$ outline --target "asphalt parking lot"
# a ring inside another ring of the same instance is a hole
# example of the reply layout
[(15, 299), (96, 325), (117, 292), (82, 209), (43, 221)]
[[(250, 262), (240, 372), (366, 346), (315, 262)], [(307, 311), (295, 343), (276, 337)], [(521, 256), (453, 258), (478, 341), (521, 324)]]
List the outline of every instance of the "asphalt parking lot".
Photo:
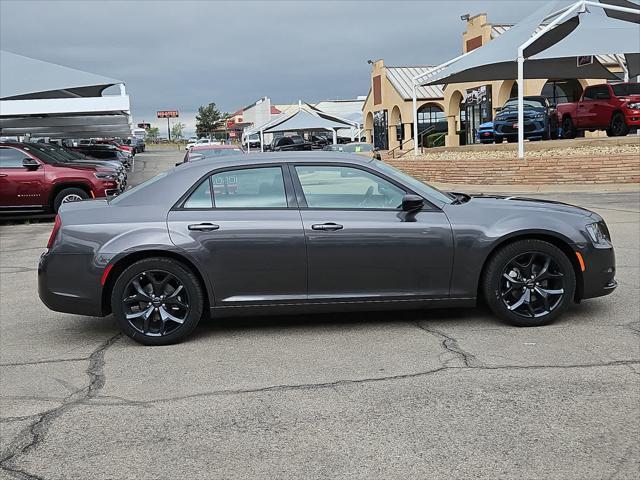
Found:
[[(635, 479), (640, 475), (640, 199), (638, 192), (536, 195), (581, 205), (599, 212), (609, 224), (616, 250), (619, 287), (615, 294), (576, 305), (554, 325), (531, 329), (517, 329), (498, 322), (485, 309), (420, 311), (214, 320), (203, 322), (185, 343), (168, 347), (144, 347), (119, 334), (113, 320), (51, 313), (37, 298), (36, 265), (51, 229), (51, 222), (0, 223), (0, 449), (1, 478), (34, 479), (386, 478)], [(148, 151), (137, 156), (133, 184), (173, 165), (183, 153), (174, 151)]]

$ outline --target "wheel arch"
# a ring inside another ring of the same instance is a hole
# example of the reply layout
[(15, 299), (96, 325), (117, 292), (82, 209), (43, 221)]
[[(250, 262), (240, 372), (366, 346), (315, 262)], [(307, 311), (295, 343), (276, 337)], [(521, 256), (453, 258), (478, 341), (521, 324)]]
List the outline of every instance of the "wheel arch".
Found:
[(78, 181), (74, 181), (70, 182), (67, 182), (56, 184), (53, 187), (49, 196), (47, 204), (48, 205), (53, 208), (53, 203), (57, 195), (63, 190), (67, 188), (78, 188), (84, 191), (91, 197), (92, 188), (89, 184)]
[(500, 250), (506, 246), (520, 240), (527, 240), (531, 239), (545, 241), (559, 248), (568, 258), (573, 268), (576, 280), (576, 289), (574, 297), (575, 301), (579, 302), (582, 297), (584, 289), (584, 281), (582, 271), (574, 249), (571, 248), (571, 241), (562, 235), (555, 232), (545, 231), (523, 231), (519, 232), (514, 232), (502, 238), (493, 245), (491, 250), (484, 260), (482, 266), (478, 280), (477, 294), (477, 298), (482, 298), (481, 286), (486, 273), (486, 269), (490, 261), (496, 254)]
[(178, 252), (170, 250), (147, 249), (128, 252), (109, 265), (113, 265), (109, 270), (101, 294), (101, 310), (105, 316), (111, 313), (111, 297), (114, 285), (117, 279), (124, 270), (137, 261), (148, 258), (156, 257), (172, 259), (181, 262), (195, 274), (199, 281), (201, 287), (205, 293), (204, 300), (203, 312), (207, 312), (213, 302), (213, 292), (209, 284), (206, 280), (205, 274), (197, 267), (195, 263), (186, 256)]

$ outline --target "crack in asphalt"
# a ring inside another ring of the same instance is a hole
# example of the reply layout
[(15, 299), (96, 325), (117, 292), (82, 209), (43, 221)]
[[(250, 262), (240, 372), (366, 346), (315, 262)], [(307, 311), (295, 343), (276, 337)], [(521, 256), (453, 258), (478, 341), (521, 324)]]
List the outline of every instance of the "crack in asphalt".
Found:
[(90, 359), (90, 357), (79, 357), (81, 358), (60, 359), (42, 360), (27, 362), (4, 363), (0, 364), (0, 367), (7, 367), (26, 366), (57, 363), (75, 362), (86, 361)]
[(459, 345), (457, 339), (440, 331), (426, 326), (419, 321), (413, 323), (417, 328), (441, 339), (441, 346), (446, 350), (454, 354), (461, 360), (465, 367), (472, 367), (480, 365), (480, 363), (475, 356), (463, 350)]
[[(415, 373), (357, 379), (345, 379), (332, 382), (304, 384), (289, 384), (275, 385), (257, 388), (241, 389), (225, 389), (179, 396), (159, 398), (150, 400), (134, 400), (119, 396), (99, 395), (89, 401), (83, 401), (83, 405), (100, 406), (145, 406), (160, 403), (207, 397), (245, 394), (280, 391), (311, 390), (368, 383), (374, 383), (415, 378), (426, 376), (449, 370), (454, 371), (493, 370), (531, 370), (597, 368), (636, 365), (640, 365), (640, 360), (616, 360), (616, 361), (586, 364), (552, 365), (519, 365), (497, 366), (472, 366), (458, 367), (444, 366), (429, 370)], [(113, 400), (117, 401), (99, 402), (103, 400)]]
[(44, 480), (43, 477), (27, 472), (15, 466), (15, 462), (18, 457), (36, 448), (46, 435), (51, 424), (55, 419), (76, 406), (89, 399), (94, 398), (103, 387), (106, 379), (104, 372), (104, 355), (107, 349), (122, 337), (122, 332), (112, 336), (98, 346), (88, 358), (89, 364), (86, 372), (89, 377), (89, 382), (87, 386), (77, 390), (64, 398), (60, 406), (29, 418), (36, 418), (33, 422), (22, 430), (18, 435), (0, 455), (0, 468), (21, 479)]

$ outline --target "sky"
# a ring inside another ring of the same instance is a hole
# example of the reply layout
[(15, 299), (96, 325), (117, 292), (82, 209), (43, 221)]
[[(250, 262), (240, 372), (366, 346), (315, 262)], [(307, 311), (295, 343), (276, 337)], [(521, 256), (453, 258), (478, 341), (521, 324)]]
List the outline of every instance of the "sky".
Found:
[(386, 65), (436, 65), (460, 54), (465, 23), (459, 16), (486, 12), (491, 23), (516, 23), (542, 4), (543, 0), (406, 1), (400, 0), (174, 1), (134, 0), (122, 2), (114, 0), (35, 1), (0, 0), (0, 49), (125, 81), (135, 123), (145, 121), (161, 127), (161, 134), (165, 134), (166, 122), (155, 119), (157, 110), (177, 109), (188, 134), (194, 130), (195, 113), (200, 105), (215, 102), (221, 111), (233, 112), (264, 96), (270, 97), (273, 103), (315, 102), (327, 99), (345, 99), (368, 94), (371, 68), (367, 60), (384, 59)]

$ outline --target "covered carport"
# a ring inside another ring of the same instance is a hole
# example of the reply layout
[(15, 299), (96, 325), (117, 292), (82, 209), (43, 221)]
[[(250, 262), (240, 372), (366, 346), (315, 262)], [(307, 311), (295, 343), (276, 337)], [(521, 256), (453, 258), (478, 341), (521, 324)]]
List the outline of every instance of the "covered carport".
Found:
[(358, 127), (357, 122), (353, 122), (324, 113), (314, 109), (306, 109), (300, 102), (299, 108), (291, 113), (282, 115), (265, 124), (246, 131), (244, 135), (260, 134), (261, 144), (261, 151), (264, 151), (264, 133), (277, 133), (294, 131), (299, 132), (326, 131), (332, 132), (333, 144), (337, 144), (337, 130), (347, 128)]
[[(614, 80), (615, 76), (598, 62), (596, 55), (619, 54), (626, 59), (623, 66), (626, 78), (638, 76), (638, 54), (640, 50), (640, 10), (638, 4), (625, 0), (602, 0), (598, 2), (581, 0), (559, 10), (557, 1), (548, 2), (528, 17), (488, 44), (440, 65), (413, 79), (414, 131), (417, 131), (416, 90), (418, 86), (467, 82), (486, 81), (496, 79), (516, 79), (519, 86), (524, 86), (524, 79), (557, 78), (586, 78)], [(524, 125), (524, 88), (518, 88), (518, 125)], [(524, 159), (524, 128), (518, 128), (518, 156)], [(580, 57), (586, 57), (589, 61), (580, 63)], [(417, 142), (414, 146), (417, 155)]]
[[(70, 68), (0, 50), (0, 136), (7, 137), (21, 136), (61, 138), (127, 137), (132, 135), (132, 124), (129, 99), (123, 81)], [(115, 86), (113, 95), (105, 91)]]

